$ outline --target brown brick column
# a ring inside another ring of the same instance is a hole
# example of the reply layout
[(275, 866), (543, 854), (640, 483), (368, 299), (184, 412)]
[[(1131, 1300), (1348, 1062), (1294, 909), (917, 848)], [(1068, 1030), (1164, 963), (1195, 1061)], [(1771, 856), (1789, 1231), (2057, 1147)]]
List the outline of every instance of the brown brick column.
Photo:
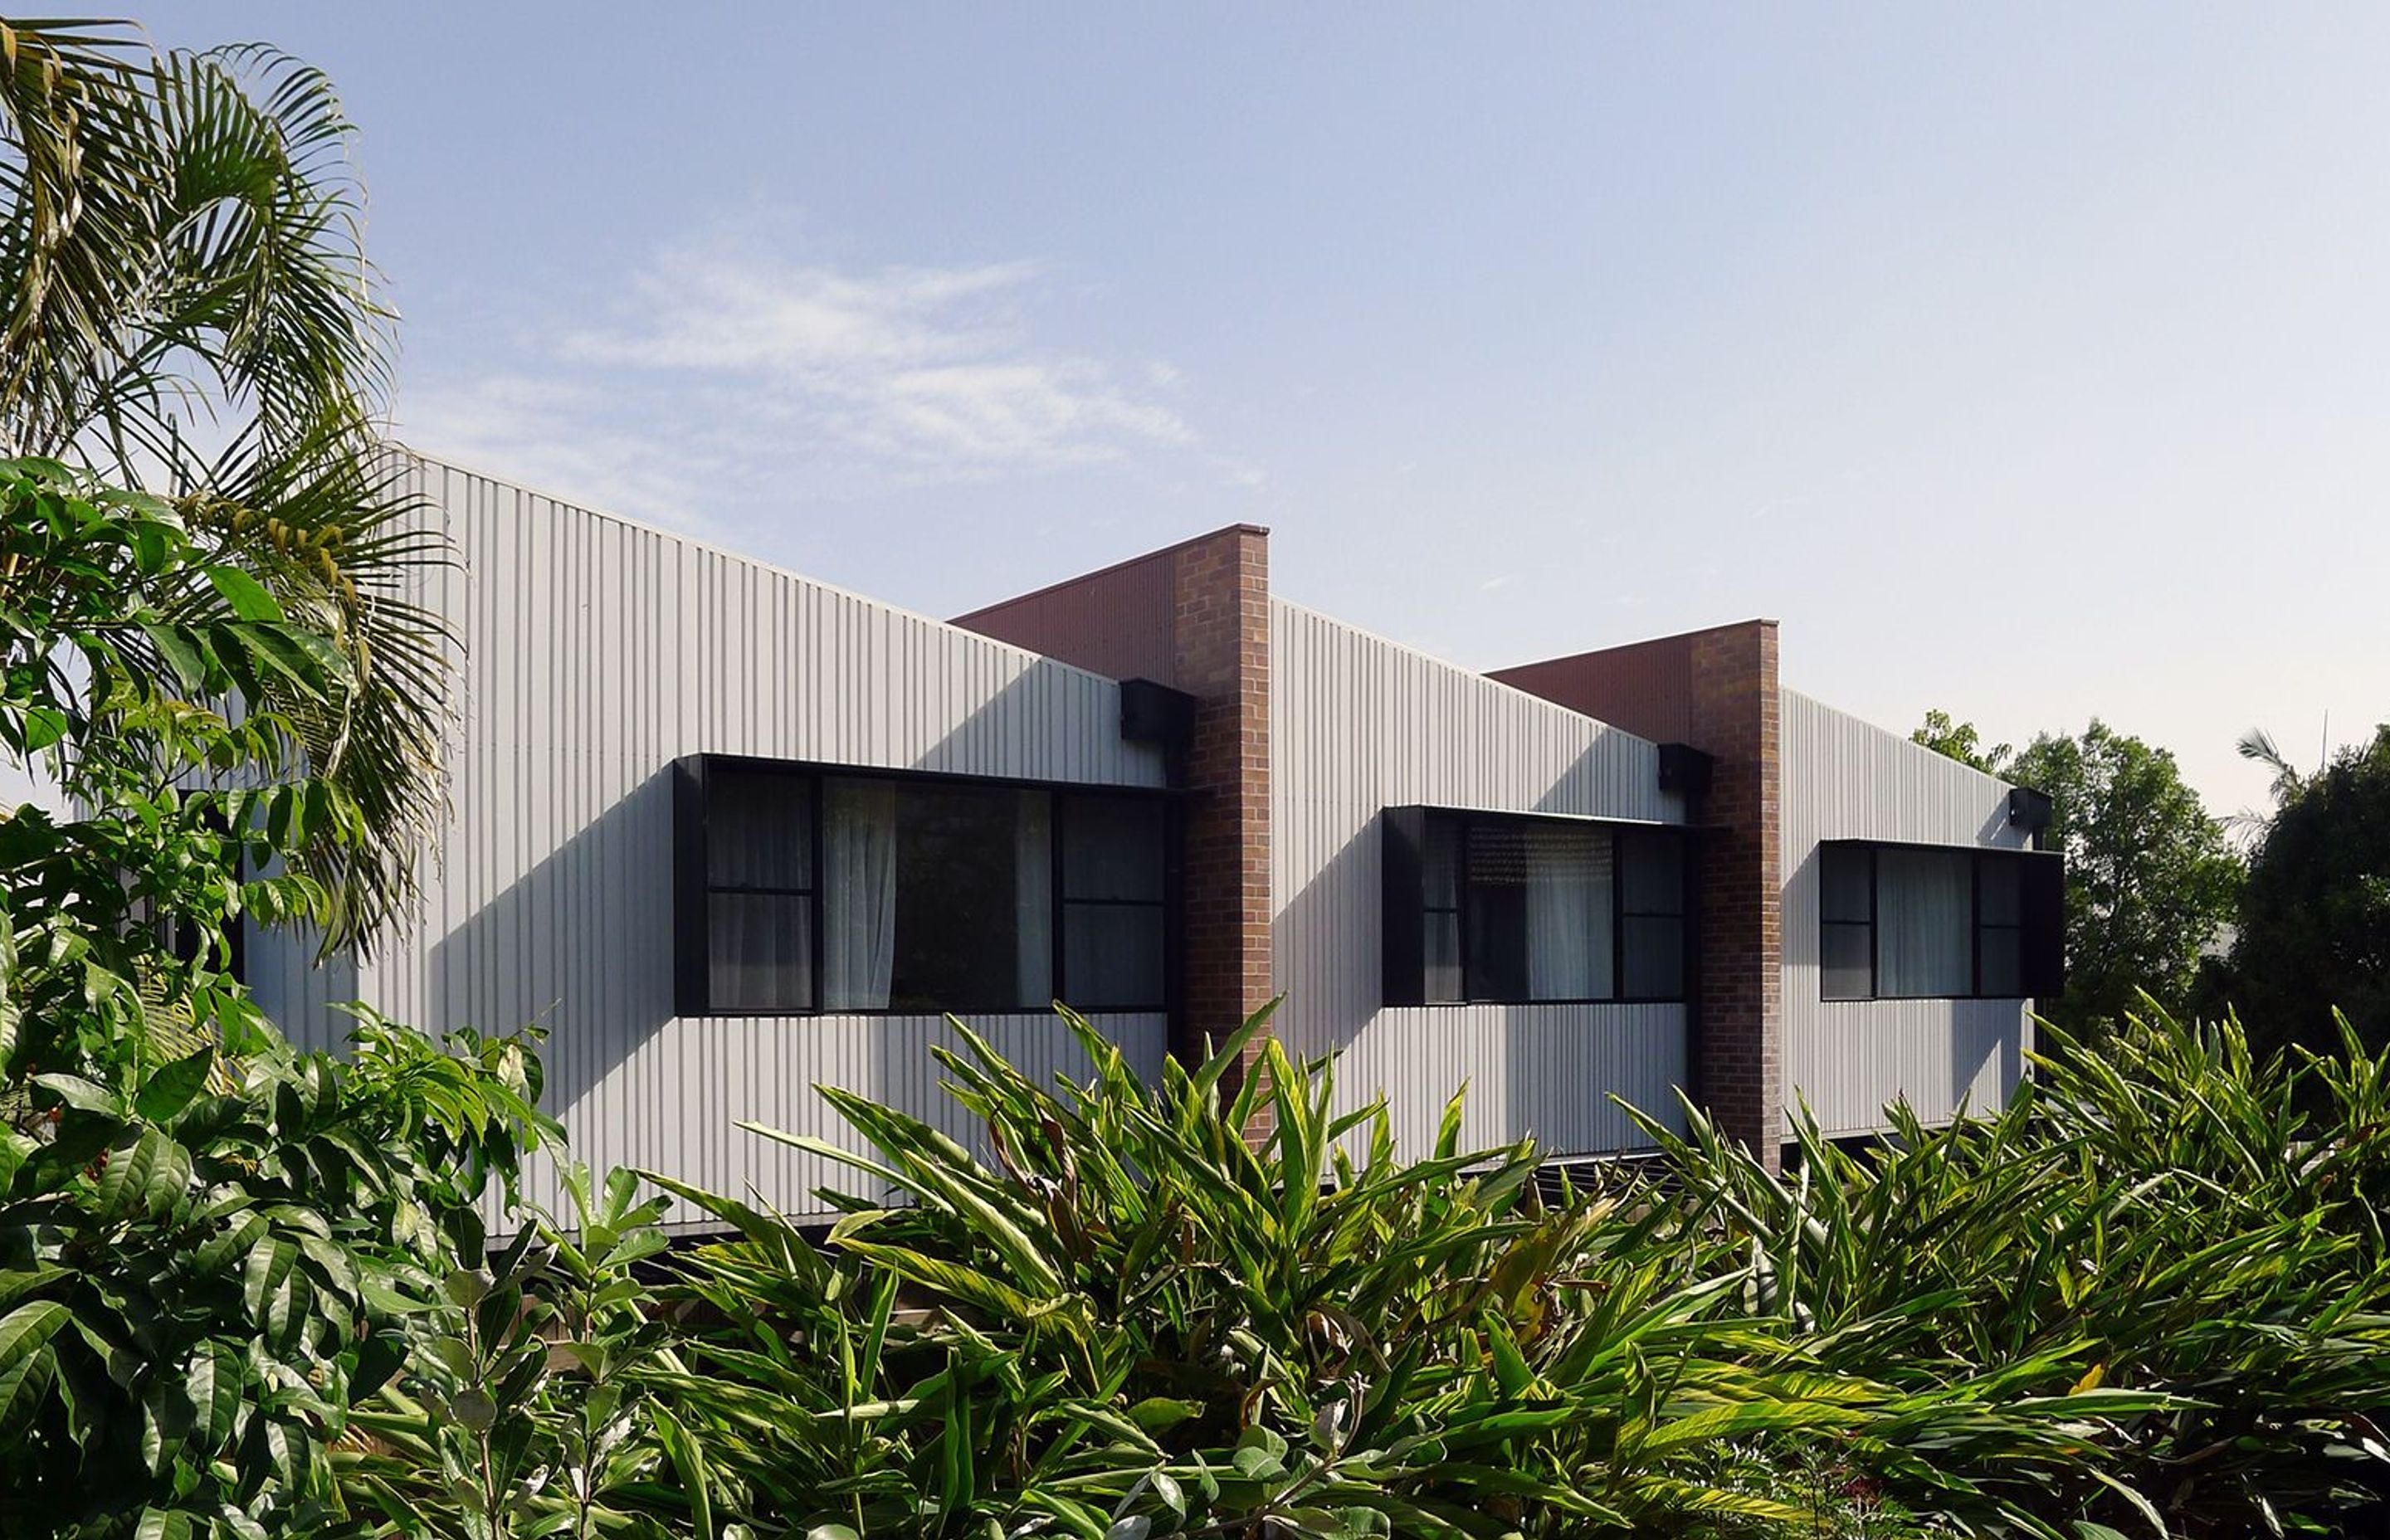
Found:
[(1701, 814), (1704, 822), (1726, 827), (1702, 841), (1698, 887), (1700, 951), (1694, 997), (1699, 1061), (1695, 1068), (1700, 1096), (1722, 1131), (1744, 1142), (1773, 1170), (1780, 1156), (1782, 1135), (1781, 1018), (1780, 727), (1777, 624), (1761, 621), (1702, 633), (1692, 638), (1691, 742), (1715, 757), (1712, 787)]
[(1272, 989), (1269, 813), (1269, 594), (1266, 532), (1238, 525), (1176, 550), (1171, 597), (1175, 685), (1198, 699), (1194, 736), (1187, 759), (1185, 1002), (1172, 1048), (1187, 1060), (1200, 1057), (1203, 1037), (1223, 1038), (1269, 1000)]

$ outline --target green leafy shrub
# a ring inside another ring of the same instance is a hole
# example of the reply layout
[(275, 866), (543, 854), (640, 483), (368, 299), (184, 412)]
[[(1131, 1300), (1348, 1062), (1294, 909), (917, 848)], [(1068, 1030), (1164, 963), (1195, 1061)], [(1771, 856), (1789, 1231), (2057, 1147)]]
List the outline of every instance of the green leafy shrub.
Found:
[(521, 1042), (458, 1036), (443, 1050), (364, 1012), (351, 1066), (291, 1050), (265, 1022), (231, 970), (227, 930), (242, 917), (328, 918), (332, 902), (320, 884), (276, 866), (299, 841), (354, 842), (366, 825), (341, 787), (317, 776), (291, 720), (256, 701), (301, 699), (337, 716), (354, 684), (342, 654), (193, 537), (172, 505), (100, 486), (45, 461), (0, 461), (0, 520), (7, 536), (0, 619), (0, 744), (52, 758), (71, 806), (60, 815), (24, 805), (0, 815), (0, 1533), (302, 1534), (336, 1521), (343, 1500), (329, 1449), (346, 1434), (349, 1404), (389, 1378), (412, 1351), (407, 1318), (442, 1275), (494, 1176), (506, 1186), (522, 1151), (555, 1130), (535, 1110), (538, 1068)]
[[(1985, 1460), (2061, 1457), (2100, 1392), (1987, 1416), (1984, 1400), (1924, 1396), (1805, 1364), (1775, 1316), (1745, 1308), (1757, 1277), (1743, 1242), (1612, 1198), (1538, 1198), (1533, 1148), (1461, 1151), (1457, 1104), (1427, 1159), (1397, 1159), (1382, 1104), (1335, 1116), (1328, 1066), (1297, 1066), (1252, 1022), (1208, 1064), (1147, 1085), (1095, 1028), (1066, 1016), (1096, 1070), (1086, 1085), (1038, 1086), (966, 1032), (967, 1054), (944, 1056), (955, 1095), (988, 1123), (995, 1168), (923, 1123), (834, 1089), (823, 1092), (877, 1153), (770, 1134), (846, 1163), (908, 1204), (890, 1209), (850, 1198), (823, 1253), (776, 1216), (654, 1177), (742, 1236), (694, 1254), (687, 1277), (662, 1291), (689, 1313), (686, 1371), (648, 1377), (705, 1453), (710, 1508), (771, 1532), (837, 1523), (859, 1534), (1407, 1534), (1813, 1532), (1821, 1521), (1795, 1469), (1827, 1450), (1838, 1508), (1870, 1459), (1891, 1461), (1936, 1445)], [(1256, 1066), (1232, 1094), (1223, 1084), (1250, 1045)]]
[(572, 1212), (562, 1218), (536, 1212), (509, 1242), (494, 1249), (469, 1247), (442, 1281), (437, 1310), (419, 1317), (420, 1350), (378, 1407), (358, 1416), (382, 1451), (356, 1464), (350, 1478), (368, 1506), (404, 1533), (493, 1540), (510, 1535), (714, 1534), (704, 1459), (654, 1385), (680, 1370), (673, 1333), (635, 1269), (667, 1245), (656, 1222), (666, 1200), (639, 1198), (636, 1177), (620, 1171), (597, 1187), (585, 1167), (568, 1166), (562, 1175)]
[[(1775, 1177), (1694, 1113), (1686, 1138), (1650, 1123), (1685, 1195), (1683, 1227), (1749, 1248), (1761, 1303), (1797, 1324), (1799, 1361), (1882, 1381), (1918, 1395), (1965, 1394), (1998, 1415), (2050, 1396), (2118, 1395), (2079, 1429), (2081, 1456), (2008, 1469), (1939, 1457), (1933, 1478), (1962, 1477), (2008, 1500), (2019, 1523), (2086, 1515), (2157, 1533), (2245, 1534), (2380, 1513), (2390, 1465), (2380, 1420), (2390, 1411), (2390, 1285), (2377, 1206), (2390, 1174), (2390, 1062), (2346, 1032), (2340, 1057), (2256, 1063), (2239, 1023), (2183, 1024), (2152, 1007), (2094, 1054), (2063, 1050), (2044, 1061), (2002, 1115), (1929, 1131), (1899, 1109), (1891, 1140), (1861, 1154), (1840, 1149), (1798, 1118), (1799, 1171)], [(1895, 1485), (1913, 1486), (1926, 1467), (1894, 1465)]]
[[(443, 1056), (395, 1028), (362, 1023), (353, 1066), (272, 1044), (229, 1062), (206, 1046), (151, 1073), (128, 1095), (67, 1075), (46, 1075), (37, 1084), (58, 1102), (45, 1139), (8, 1132), (0, 1167), (0, 1531), (109, 1533), (134, 1517), (189, 1533), (283, 1534), (327, 1524), (343, 1509), (329, 1452), (348, 1431), (349, 1408), (392, 1376), (414, 1352), (410, 1320), (447, 1268), (454, 1235), (475, 1232), (484, 1174), (510, 1171), (512, 1138), (541, 1124), (522, 1093), (484, 1059)], [(409, 1084), (428, 1055), (444, 1065), (440, 1107)]]

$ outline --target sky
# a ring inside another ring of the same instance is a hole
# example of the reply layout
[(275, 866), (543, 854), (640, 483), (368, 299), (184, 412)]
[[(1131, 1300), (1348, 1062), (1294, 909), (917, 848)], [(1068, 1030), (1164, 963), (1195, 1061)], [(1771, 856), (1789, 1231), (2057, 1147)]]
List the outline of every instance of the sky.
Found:
[(1900, 730), (1937, 706), (2006, 741), (2102, 720), (2173, 751), (2217, 814), (2264, 805), (2267, 777), (2233, 744), (2261, 725), (2304, 761), (2390, 718), (2390, 6), (862, 6), (344, 5), (208, 0), (142, 16), (163, 45), (268, 39), (329, 72), (356, 120), (373, 252), (402, 320), (396, 426), (418, 449), (714, 541), (916, 610), (947, 615), (1235, 520), (1268, 525), (1278, 593), (1473, 668), (1491, 668), (1758, 615), (1780, 619), (1785, 683)]

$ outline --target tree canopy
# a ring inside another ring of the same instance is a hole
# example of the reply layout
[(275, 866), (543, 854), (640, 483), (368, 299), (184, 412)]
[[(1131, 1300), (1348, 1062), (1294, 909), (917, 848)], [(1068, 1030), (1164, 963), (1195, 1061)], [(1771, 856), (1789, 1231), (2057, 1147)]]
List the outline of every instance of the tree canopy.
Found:
[(2384, 725), (2368, 745), (2345, 751), (2326, 768), (2283, 789), (2281, 805), (2253, 853), (2228, 986), (2248, 1020), (2262, 1024), (2264, 1046), (2299, 1046), (2332, 1052), (2337, 1044), (2332, 1010), (2340, 1007), (2368, 1043), (2390, 1042), (2390, 725)]
[(2001, 744), (1986, 751), (1974, 725), (1934, 710), (1912, 737), (1917, 743), (2051, 797), (2052, 819), (2043, 842), (2066, 856), (2068, 983), (2060, 1000), (2037, 1002), (2042, 1015), (2089, 1040), (2136, 1008), (2142, 989), (2174, 1007), (2189, 1001), (2204, 957), (2219, 943), (2234, 916), (2242, 868), (2223, 828), (2184, 780), (2172, 754), (2094, 719), (2080, 735), (2040, 733), (2021, 751)]

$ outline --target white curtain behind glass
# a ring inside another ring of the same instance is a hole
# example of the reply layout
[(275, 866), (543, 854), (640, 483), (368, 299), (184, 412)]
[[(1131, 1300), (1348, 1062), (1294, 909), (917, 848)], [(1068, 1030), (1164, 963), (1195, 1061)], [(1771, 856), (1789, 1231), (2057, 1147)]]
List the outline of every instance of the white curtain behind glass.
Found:
[(1878, 995), (1886, 996), (1935, 997), (1968, 995), (1972, 990), (1972, 862), (1968, 852), (1884, 848), (1877, 854)]
[(1459, 823), (1448, 817), (1435, 816), (1426, 821), (1423, 856), (1424, 999), (1433, 1003), (1463, 999), (1464, 977), (1460, 943)]
[(1016, 826), (1015, 870), (1019, 1003), (1025, 1008), (1046, 1010), (1053, 1002), (1051, 795), (1042, 790), (1021, 790)]
[(888, 1007), (894, 959), (896, 787), (891, 782), (829, 780), (824, 785), (823, 900), (824, 904), (823, 1009), (884, 1009)]
[(1612, 851), (1608, 832), (1536, 826), (1526, 828), (1526, 909), (1528, 983), (1531, 997), (1541, 1000), (1605, 998), (1613, 993)]

